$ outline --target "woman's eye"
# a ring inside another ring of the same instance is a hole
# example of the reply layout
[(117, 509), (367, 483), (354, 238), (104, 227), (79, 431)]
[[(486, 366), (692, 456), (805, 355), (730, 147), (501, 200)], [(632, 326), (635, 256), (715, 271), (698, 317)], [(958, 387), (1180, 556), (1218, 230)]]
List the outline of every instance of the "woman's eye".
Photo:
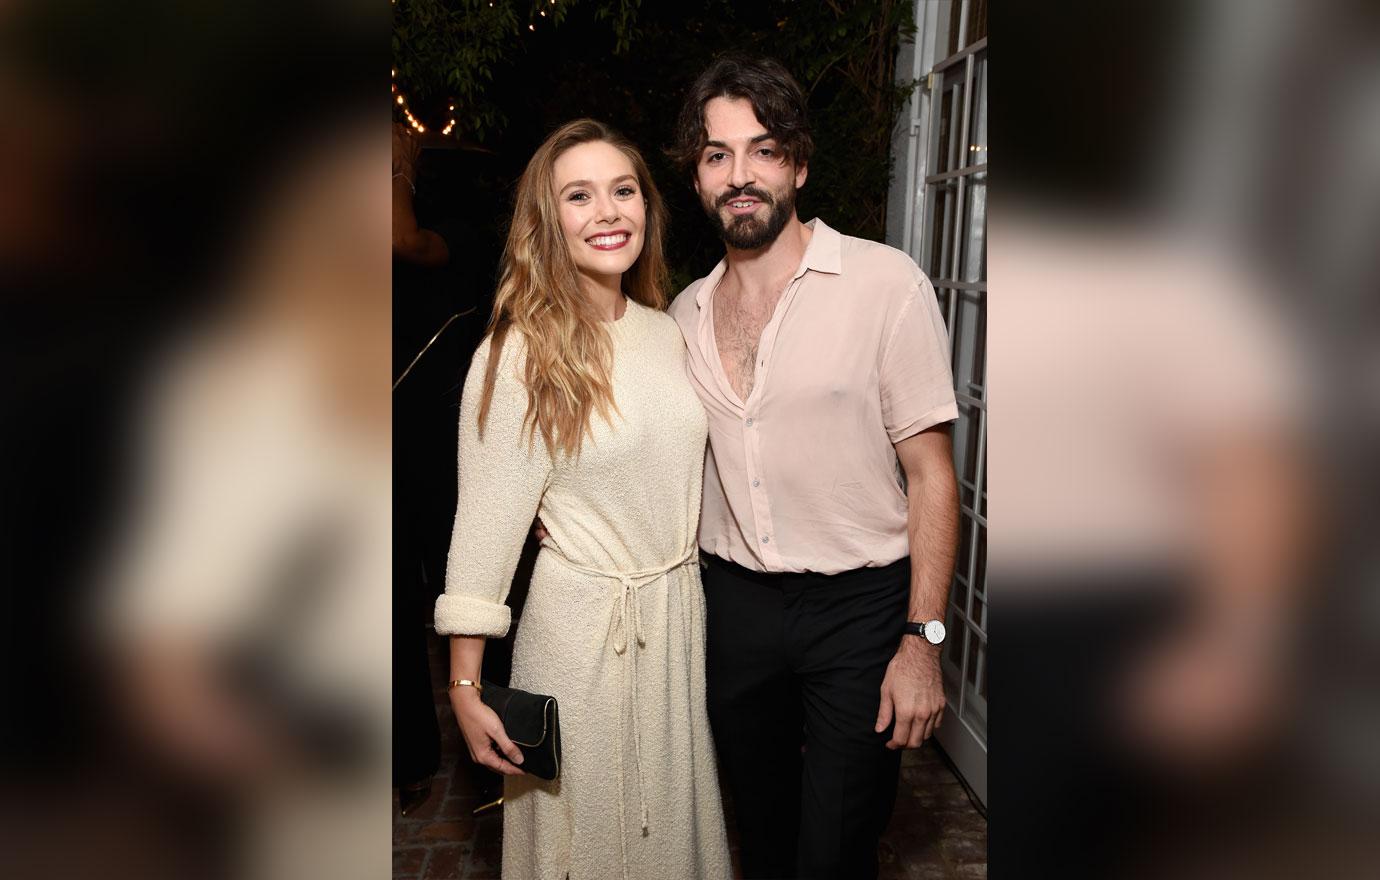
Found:
[(619, 188), (615, 193), (621, 197), (628, 197), (634, 195), (636, 191), (630, 186), (625, 186)]
[(581, 192), (577, 192), (570, 195), (568, 199), (570, 202), (581, 203), (588, 199), (588, 194)]

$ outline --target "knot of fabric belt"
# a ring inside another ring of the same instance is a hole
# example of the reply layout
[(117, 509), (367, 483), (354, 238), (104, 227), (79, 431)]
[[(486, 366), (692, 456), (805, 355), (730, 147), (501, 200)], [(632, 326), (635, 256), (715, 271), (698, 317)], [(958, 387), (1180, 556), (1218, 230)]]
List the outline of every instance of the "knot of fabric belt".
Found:
[[(586, 574), (619, 582), (619, 595), (615, 601), (610, 622), (609, 635), (615, 654), (624, 658), (629, 670), (624, 677), (622, 716), (631, 724), (633, 732), (635, 770), (640, 809), (640, 828), (645, 835), (649, 826), (641, 753), (637, 679), (637, 649), (646, 645), (641, 623), (639, 594), (641, 588), (666, 577), (673, 571), (698, 560), (697, 548), (693, 543), (680, 559), (660, 567), (632, 572), (611, 572), (583, 565), (568, 559), (553, 546), (544, 542), (545, 546), (556, 551), (554, 555), (569, 567)], [(619, 788), (620, 846), (624, 879), (628, 877), (626, 825), (624, 756), (620, 738), (619, 765)]]
[[(630, 627), (638, 646), (645, 646), (645, 638), (641, 628), (640, 609), (638, 598), (638, 589), (650, 581), (624, 575), (617, 575), (616, 579), (620, 582), (622, 588), (616, 604), (611, 622), (611, 631), (614, 641), (615, 654), (623, 655), (628, 649), (628, 632)], [(659, 573), (650, 579), (661, 577), (666, 573)]]

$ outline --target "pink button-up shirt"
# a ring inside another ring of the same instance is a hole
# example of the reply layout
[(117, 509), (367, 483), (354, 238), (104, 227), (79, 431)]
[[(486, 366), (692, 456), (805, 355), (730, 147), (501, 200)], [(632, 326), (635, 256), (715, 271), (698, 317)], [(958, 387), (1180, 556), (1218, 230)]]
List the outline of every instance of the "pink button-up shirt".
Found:
[(699, 540), (702, 550), (758, 571), (831, 573), (889, 564), (908, 554), (907, 501), (893, 444), (958, 415), (952, 383), (947, 335), (931, 283), (906, 254), (883, 244), (845, 236), (815, 218), (804, 257), (762, 333), (752, 389), (746, 402), (737, 397), (722, 366), (714, 331), (714, 298), (726, 261), (684, 290), (669, 307), (687, 342), (689, 377), (708, 413), (710, 426)]

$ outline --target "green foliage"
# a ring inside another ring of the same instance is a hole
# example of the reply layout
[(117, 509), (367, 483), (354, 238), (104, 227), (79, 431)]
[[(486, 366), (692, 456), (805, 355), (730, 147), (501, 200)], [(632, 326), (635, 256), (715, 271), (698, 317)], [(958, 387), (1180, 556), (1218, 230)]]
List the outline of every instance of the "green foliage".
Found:
[(831, 225), (858, 236), (880, 240), (885, 235), (886, 195), (890, 179), (892, 137), (899, 114), (916, 83), (895, 84), (895, 59), (900, 40), (914, 38), (913, 6), (905, 0), (846, 3), (828, 1), (821, 3), (783, 3), (793, 9), (778, 22), (778, 36), (765, 46), (795, 74), (808, 96), (816, 146), (816, 160), (812, 163), (811, 178), (801, 195), (801, 215), (824, 214)]
[[(456, 136), (484, 141), (508, 124), (504, 108), (492, 92), (496, 72), (513, 63), (536, 28), (555, 29), (579, 0), (400, 0), (394, 6), (392, 42), (395, 77), (415, 114), (439, 129), (441, 120), (450, 117), (448, 106), (455, 105)], [(585, 0), (599, 20), (609, 20), (618, 40), (616, 51), (626, 51), (636, 35), (635, 18), (641, 0)]]
[[(914, 37), (911, 0), (703, 0), (697, 3), (643, 3), (632, 0), (493, 0), (398, 0), (394, 43), (399, 82), (415, 108), (422, 102), (455, 97), (457, 131), (496, 152), (513, 178), (548, 131), (571, 118), (588, 115), (615, 125), (640, 145), (673, 212), (669, 259), (677, 282), (683, 283), (707, 271), (722, 253), (687, 182), (662, 153), (686, 88), (713, 57), (726, 51), (775, 57), (791, 70), (808, 94), (816, 147), (798, 209), (803, 220), (818, 215), (844, 233), (879, 240), (884, 237), (892, 137), (899, 114), (916, 83), (896, 84), (895, 57), (900, 42)], [(429, 126), (446, 117), (434, 114), (424, 117)]]
[(514, 4), (508, 0), (401, 0), (394, 7), (392, 43), (396, 84), (401, 88), (415, 114), (434, 125), (452, 100), (456, 104), (457, 135), (463, 133), (481, 139), (507, 123), (503, 110), (489, 97), (487, 85), (493, 81), (494, 70), (508, 60), (520, 20)]

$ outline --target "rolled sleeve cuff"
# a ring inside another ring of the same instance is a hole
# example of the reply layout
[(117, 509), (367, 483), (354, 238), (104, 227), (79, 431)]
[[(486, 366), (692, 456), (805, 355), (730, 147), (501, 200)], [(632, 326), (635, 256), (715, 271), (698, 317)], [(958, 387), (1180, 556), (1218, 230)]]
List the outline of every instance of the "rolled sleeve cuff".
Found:
[(957, 402), (951, 401), (933, 409), (920, 416), (893, 427), (888, 428), (888, 433), (893, 444), (897, 443), (936, 425), (947, 422), (956, 421), (959, 417)]
[(483, 600), (460, 594), (444, 593), (437, 598), (434, 615), (434, 624), (436, 632), (443, 635), (479, 635), (500, 638), (507, 634), (511, 624), (511, 610), (507, 605)]

